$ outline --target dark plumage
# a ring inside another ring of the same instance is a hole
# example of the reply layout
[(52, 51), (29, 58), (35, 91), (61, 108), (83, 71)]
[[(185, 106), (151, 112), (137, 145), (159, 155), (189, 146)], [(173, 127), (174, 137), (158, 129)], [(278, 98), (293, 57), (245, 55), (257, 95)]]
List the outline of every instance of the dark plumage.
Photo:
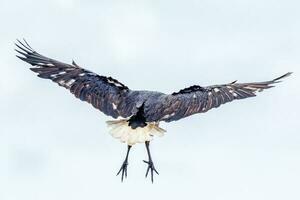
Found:
[[(246, 83), (238, 83), (235, 81), (227, 84), (204, 87), (195, 85), (170, 94), (152, 91), (139, 91), (131, 90), (126, 86), (115, 79), (99, 75), (80, 67), (73, 60), (72, 64), (66, 64), (46, 57), (38, 53), (31, 48), (24, 39), (24, 43), (18, 41), (16, 50), (19, 54), (17, 57), (33, 66), (31, 70), (36, 73), (42, 78), (51, 80), (61, 86), (67, 89), (78, 98), (91, 104), (97, 109), (114, 118), (120, 117), (127, 120), (129, 126), (133, 129), (148, 127), (147, 125), (153, 124), (153, 126), (159, 128), (156, 123), (161, 121), (170, 122), (198, 113), (204, 113), (211, 109), (231, 101), (256, 96), (256, 93), (275, 86), (272, 85), (281, 81), (279, 80), (290, 75), (290, 72), (270, 81)], [(141, 141), (146, 142), (147, 151), (149, 146), (149, 139), (141, 140), (130, 140), (131, 135), (129, 135), (126, 141), (130, 147), (128, 147), (128, 153), (132, 145), (137, 141)], [(157, 172), (154, 167), (149, 151), (148, 150), (149, 160), (145, 162), (149, 165), (147, 175), (150, 169), (153, 181), (153, 171)], [(119, 172), (119, 174), (122, 170), (122, 177), (127, 175), (127, 154), (126, 158)], [(122, 124), (124, 122), (110, 122), (111, 125)], [(154, 135), (150, 134), (151, 138)]]

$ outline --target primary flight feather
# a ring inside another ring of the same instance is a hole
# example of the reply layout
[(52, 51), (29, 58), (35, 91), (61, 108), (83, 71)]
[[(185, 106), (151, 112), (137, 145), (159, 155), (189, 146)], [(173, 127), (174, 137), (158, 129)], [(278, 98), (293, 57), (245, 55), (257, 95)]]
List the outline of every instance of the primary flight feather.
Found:
[(121, 180), (127, 176), (128, 155), (132, 144), (144, 142), (146, 145), (148, 156), (148, 161), (143, 161), (148, 164), (146, 176), (150, 170), (152, 183), (153, 181), (153, 172), (158, 173), (153, 164), (149, 148), (150, 141), (154, 135), (161, 136), (166, 131), (159, 127), (159, 121), (169, 122), (178, 120), (194, 114), (207, 112), (209, 110), (231, 101), (256, 96), (256, 93), (275, 86), (272, 85), (291, 74), (290, 72), (270, 81), (246, 83), (237, 83), (236, 81), (226, 84), (203, 87), (198, 85), (195, 85), (170, 94), (166, 94), (154, 91), (132, 90), (114, 78), (102, 76), (78, 66), (74, 61), (70, 65), (44, 56), (36, 52), (26, 41), (22, 42), (18, 41), (16, 44), (18, 54), (17, 57), (33, 66), (31, 70), (36, 73), (40, 78), (49, 79), (67, 89), (78, 98), (91, 104), (105, 114), (114, 118), (120, 118), (122, 119), (109, 121), (107, 123), (111, 129), (110, 132), (113, 136), (128, 144), (128, 148), (125, 160), (122, 165), (118, 173), (122, 172)]

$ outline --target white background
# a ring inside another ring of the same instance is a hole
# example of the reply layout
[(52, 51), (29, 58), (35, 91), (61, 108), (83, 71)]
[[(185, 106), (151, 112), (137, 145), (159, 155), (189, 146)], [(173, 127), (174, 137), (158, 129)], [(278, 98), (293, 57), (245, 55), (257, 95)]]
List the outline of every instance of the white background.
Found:
[[(298, 1), (288, 0), (221, 1), (217, 0), (191, 1), (94, 1), (62, 0), (46, 1), (30, 0), (26, 1), (0, 0), (0, 155), (0, 200), (130, 199), (239, 199), (290, 199), (300, 199), (300, 135), (299, 131), (300, 93), (299, 89), (300, 59), (300, 17)], [(154, 185), (144, 177), (146, 166), (142, 160), (147, 158), (144, 145), (135, 145), (129, 157), (128, 177), (123, 183), (115, 176), (125, 156), (126, 146), (109, 136), (105, 122), (109, 118), (86, 103), (74, 98), (68, 91), (46, 80), (39, 79), (28, 69), (29, 65), (17, 59), (14, 50), (15, 39), (24, 37), (36, 50), (45, 55), (66, 62), (74, 60), (80, 65), (97, 73), (114, 77), (133, 89), (157, 90), (168, 93), (196, 84), (203, 86), (229, 82), (237, 79), (241, 82), (270, 80), (291, 70), (294, 74), (276, 87), (259, 94), (258, 97), (230, 103), (201, 115), (197, 115), (172, 123), (161, 125), (168, 131), (166, 136), (154, 140), (151, 144), (153, 158), (160, 175), (155, 177)]]

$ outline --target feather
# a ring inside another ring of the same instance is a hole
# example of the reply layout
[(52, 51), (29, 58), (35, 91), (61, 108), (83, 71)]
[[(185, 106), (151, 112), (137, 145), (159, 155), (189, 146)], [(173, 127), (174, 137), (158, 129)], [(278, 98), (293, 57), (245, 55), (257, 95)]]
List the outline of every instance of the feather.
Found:
[(127, 119), (122, 119), (120, 120), (115, 120), (107, 121), (106, 123), (110, 130), (109, 132), (113, 137), (118, 139), (122, 142), (126, 142), (127, 144), (132, 146), (133, 145), (137, 143), (143, 143), (147, 141), (153, 140), (153, 136), (157, 136), (162, 137), (166, 131), (160, 127), (158, 123), (148, 123), (147, 126), (142, 128), (140, 127), (133, 129), (129, 126), (128, 121)]
[[(234, 81), (230, 83), (221, 85), (214, 85), (206, 87), (195, 85), (191, 86), (170, 94), (152, 91), (143, 91), (131, 90), (126, 86), (117, 80), (111, 77), (102, 76), (80, 67), (73, 60), (70, 65), (44, 56), (36, 52), (25, 40), (22, 42), (17, 39), (16, 46), (17, 57), (33, 66), (30, 69), (42, 78), (49, 79), (61, 86), (67, 89), (78, 98), (91, 104), (95, 108), (107, 115), (116, 118), (120, 117), (126, 119), (137, 114), (142, 105), (146, 105), (142, 109), (146, 123), (155, 123), (161, 121), (171, 122), (198, 113), (206, 112), (211, 109), (231, 101), (256, 96), (256, 92), (274, 87), (274, 84), (279, 83), (282, 79), (291, 75), (291, 71), (270, 81), (246, 83), (238, 83)], [(147, 130), (147, 133), (139, 133), (139, 137), (129, 135), (134, 131), (123, 125), (122, 131), (126, 131), (122, 135), (122, 141), (139, 141), (151, 138), (151, 135), (161, 135), (163, 131), (157, 126), (151, 128), (148, 127), (142, 130)]]

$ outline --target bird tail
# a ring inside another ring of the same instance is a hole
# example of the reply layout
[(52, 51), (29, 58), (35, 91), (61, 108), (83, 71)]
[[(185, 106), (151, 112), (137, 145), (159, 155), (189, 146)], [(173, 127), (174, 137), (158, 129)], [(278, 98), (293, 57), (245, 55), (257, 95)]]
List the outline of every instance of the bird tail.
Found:
[(147, 126), (143, 127), (139, 127), (135, 129), (132, 129), (128, 124), (128, 120), (126, 119), (123, 119), (119, 120), (114, 120), (108, 121), (106, 122), (108, 126), (110, 129), (109, 133), (115, 138), (120, 140), (121, 142), (126, 143), (131, 146), (137, 143), (142, 143), (147, 141), (151, 141), (153, 138), (153, 136), (163, 136), (166, 131), (164, 129), (160, 128), (158, 123), (147, 123)]

